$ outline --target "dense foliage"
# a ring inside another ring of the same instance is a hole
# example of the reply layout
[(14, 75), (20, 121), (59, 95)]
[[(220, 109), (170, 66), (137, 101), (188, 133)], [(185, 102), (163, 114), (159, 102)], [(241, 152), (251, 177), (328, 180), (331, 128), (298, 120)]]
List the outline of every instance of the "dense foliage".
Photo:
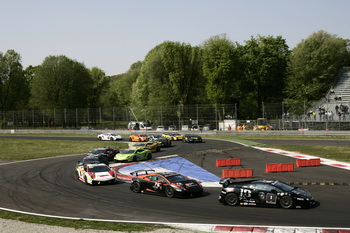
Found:
[[(42, 64), (36, 67), (29, 66), (23, 71), (20, 55), (11, 49), (4, 54), (0, 52), (0, 111), (7, 111), (27, 108), (48, 109), (89, 108), (128, 106), (142, 112), (142, 106), (159, 106), (200, 104), (204, 103), (219, 104), (229, 104), (236, 103), (239, 109), (238, 113), (240, 118), (255, 117), (261, 116), (261, 106), (263, 102), (275, 103), (285, 101), (291, 103), (319, 100), (331, 86), (341, 67), (350, 66), (350, 55), (347, 45), (349, 41), (323, 31), (318, 31), (299, 43), (295, 48), (290, 51), (285, 40), (280, 36), (263, 36), (251, 37), (243, 46), (228, 39), (226, 35), (213, 36), (198, 46), (194, 46), (184, 43), (167, 41), (160, 44), (149, 51), (144, 60), (135, 62), (126, 73), (109, 77), (105, 75), (104, 71), (96, 67), (89, 69), (81, 63), (64, 56), (49, 56), (45, 58)], [(299, 108), (290, 109), (297, 113)], [(177, 115), (181, 115), (180, 109)]]

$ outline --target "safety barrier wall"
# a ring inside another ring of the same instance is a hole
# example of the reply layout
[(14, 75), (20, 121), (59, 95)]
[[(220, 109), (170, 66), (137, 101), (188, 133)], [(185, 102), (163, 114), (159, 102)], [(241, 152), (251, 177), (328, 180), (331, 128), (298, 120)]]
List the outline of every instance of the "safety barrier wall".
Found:
[(216, 167), (221, 167), (236, 166), (240, 166), (241, 164), (241, 159), (239, 158), (232, 158), (228, 159), (217, 159), (216, 162)]
[(222, 178), (252, 178), (253, 176), (253, 169), (223, 169), (222, 172)]
[(322, 161), (318, 158), (316, 159), (297, 159), (296, 162), (296, 166), (299, 167), (305, 167), (316, 166), (320, 166), (321, 162)]
[(265, 171), (266, 173), (279, 172), (293, 172), (294, 170), (294, 164), (292, 163), (284, 163), (282, 164), (266, 164)]

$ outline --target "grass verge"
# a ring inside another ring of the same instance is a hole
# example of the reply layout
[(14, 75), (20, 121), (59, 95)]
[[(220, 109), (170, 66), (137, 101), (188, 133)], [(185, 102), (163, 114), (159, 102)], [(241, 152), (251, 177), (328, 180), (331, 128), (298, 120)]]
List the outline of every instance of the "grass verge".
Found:
[(165, 225), (143, 224), (126, 223), (104, 222), (97, 221), (79, 220), (75, 220), (55, 218), (43, 217), (11, 212), (9, 211), (0, 210), (0, 218), (13, 220), (36, 224), (42, 224), (54, 226), (67, 227), (77, 229), (83, 229), (106, 230), (110, 231), (133, 232), (146, 232), (153, 231), (159, 229), (167, 228), (171, 229), (171, 227)]

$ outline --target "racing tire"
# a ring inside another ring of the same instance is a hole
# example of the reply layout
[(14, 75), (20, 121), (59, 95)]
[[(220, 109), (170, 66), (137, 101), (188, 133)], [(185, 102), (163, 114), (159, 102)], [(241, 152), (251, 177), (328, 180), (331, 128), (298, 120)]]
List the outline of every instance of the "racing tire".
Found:
[(151, 160), (152, 158), (152, 154), (150, 152), (147, 156), (147, 160)]
[(239, 199), (238, 200), (238, 195), (235, 193), (228, 193), (225, 197), (225, 202), (227, 205), (234, 206), (238, 205)]
[(102, 141), (102, 137), (97, 138), (101, 141)]
[(165, 195), (169, 198), (174, 198), (175, 196), (175, 191), (171, 186), (167, 186), (165, 189)]
[(89, 184), (87, 180), (87, 178), (88, 177), (84, 176), (85, 185), (86, 183), (88, 185)]
[(156, 150), (158, 153), (160, 151), (160, 147), (158, 146)]
[(131, 185), (130, 189), (135, 193), (141, 193), (142, 189), (141, 188), (141, 184), (138, 182), (133, 182)]
[(294, 205), (292, 198), (289, 196), (283, 196), (279, 201), (280, 206), (285, 209), (289, 209), (293, 207)]
[(110, 141), (113, 141), (113, 138), (110, 138)]
[(132, 162), (137, 162), (138, 161), (136, 156), (134, 156), (132, 160)]

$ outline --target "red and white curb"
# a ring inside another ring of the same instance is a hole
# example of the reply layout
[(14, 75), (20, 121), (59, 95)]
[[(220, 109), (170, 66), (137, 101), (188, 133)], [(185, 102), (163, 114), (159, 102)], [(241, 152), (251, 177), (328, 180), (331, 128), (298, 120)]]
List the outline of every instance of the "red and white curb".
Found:
[(246, 233), (350, 233), (350, 228), (322, 228), (300, 227), (286, 227), (280, 226), (282, 227), (268, 226), (256, 226), (234, 225), (221, 225), (199, 224), (169, 224), (171, 226), (182, 229), (190, 229), (195, 231), (206, 232), (223, 232)]
[(326, 159), (314, 156), (302, 154), (294, 152), (287, 151), (279, 149), (268, 148), (258, 147), (251, 147), (253, 148), (268, 152), (275, 153), (281, 155), (292, 157), (298, 159), (320, 159), (321, 163), (321, 164), (339, 168), (350, 170), (350, 165), (349, 163), (341, 162), (333, 160)]

